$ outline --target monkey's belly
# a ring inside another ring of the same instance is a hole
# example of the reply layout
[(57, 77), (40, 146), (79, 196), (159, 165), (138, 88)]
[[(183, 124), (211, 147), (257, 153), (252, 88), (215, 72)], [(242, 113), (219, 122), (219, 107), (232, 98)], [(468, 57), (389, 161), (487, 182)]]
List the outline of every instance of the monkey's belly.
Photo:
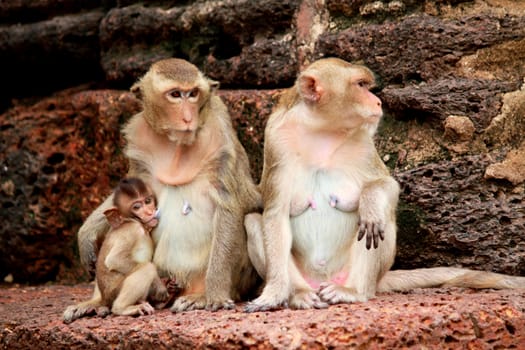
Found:
[(153, 260), (163, 275), (168, 275), (176, 278), (178, 282), (184, 283), (196, 276), (201, 275), (206, 270), (212, 241), (212, 222), (215, 209), (207, 190), (212, 186), (205, 181), (197, 180), (188, 185), (177, 187), (165, 186), (159, 194), (159, 201), (160, 217), (159, 224), (152, 234), (156, 246)]
[(316, 280), (327, 281), (335, 277), (339, 273), (347, 269), (349, 252), (351, 244), (356, 239), (357, 223), (358, 219), (357, 212), (345, 212), (331, 206), (329, 202), (321, 200), (323, 196), (314, 196), (316, 203), (315, 208), (310, 207), (301, 214), (290, 219), (293, 238), (292, 252), (301, 271), (309, 277)]
[(302, 182), (295, 183), (290, 211), (290, 217), (293, 239), (292, 251), (299, 267), (307, 279), (326, 281), (333, 279), (342, 279), (349, 264), (348, 257), (351, 244), (356, 238), (358, 215), (357, 211), (360, 193), (359, 186), (356, 180), (337, 170), (318, 170), (302, 178)]

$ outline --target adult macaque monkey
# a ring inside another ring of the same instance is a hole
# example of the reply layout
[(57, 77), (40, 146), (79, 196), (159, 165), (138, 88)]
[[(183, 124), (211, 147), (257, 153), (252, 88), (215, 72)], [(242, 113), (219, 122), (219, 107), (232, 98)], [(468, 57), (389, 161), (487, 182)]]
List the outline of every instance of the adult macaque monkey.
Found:
[[(260, 206), (260, 196), (250, 175), (247, 155), (237, 138), (225, 105), (215, 93), (218, 83), (207, 78), (192, 64), (184, 60), (172, 58), (156, 62), (132, 89), (140, 94), (143, 104), (143, 111), (132, 117), (123, 130), (127, 144), (125, 153), (129, 161), (129, 175), (141, 178), (152, 185), (159, 198), (159, 207), (163, 217), (153, 234), (155, 245), (154, 262), (162, 275), (174, 278), (183, 290), (172, 306), (171, 311), (181, 311), (206, 308), (212, 310), (233, 307), (233, 302), (250, 289), (256, 280), (257, 275), (248, 257), (243, 222), (244, 215)], [(88, 217), (78, 233), (79, 249), (82, 262), (87, 266), (96, 259), (94, 245), (97, 236), (103, 235), (107, 230), (103, 214), (111, 202), (111, 196)]]
[(264, 164), (260, 187), (264, 206), (263, 214), (248, 214), (245, 219), (250, 257), (266, 284), (261, 295), (246, 306), (246, 312), (273, 309), (288, 305), (293, 308), (320, 308), (334, 303), (364, 301), (375, 296), (377, 291), (397, 290), (442, 285), (503, 288), (514, 287), (525, 287), (525, 278), (450, 268), (439, 268), (388, 272), (394, 260), (396, 237), (396, 219), (395, 214), (400, 188), (378, 155), (372, 139), (382, 115), (381, 101), (368, 90), (374, 85), (374, 77), (369, 69), (333, 57), (314, 62), (300, 74), (294, 86), (284, 93), (279, 104), (268, 120), (265, 132)]
[(63, 316), (64, 322), (69, 323), (78, 318), (94, 312), (105, 315), (110, 311), (117, 315), (148, 315), (153, 313), (154, 309), (147, 301), (148, 297), (157, 302), (162, 302), (168, 299), (168, 291), (158, 276), (156, 266), (152, 263), (153, 253), (153, 242), (150, 235), (152, 230), (158, 223), (157, 200), (151, 189), (141, 180), (137, 178), (126, 178), (121, 181), (115, 190), (113, 200), (114, 207), (105, 210), (104, 214), (111, 227), (101, 246), (96, 267), (96, 280), (99, 294), (90, 300), (67, 308)]

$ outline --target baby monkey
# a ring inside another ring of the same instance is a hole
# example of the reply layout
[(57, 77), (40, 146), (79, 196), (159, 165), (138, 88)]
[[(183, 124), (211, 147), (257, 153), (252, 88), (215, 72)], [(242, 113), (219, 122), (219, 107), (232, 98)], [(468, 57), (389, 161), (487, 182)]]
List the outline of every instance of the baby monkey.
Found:
[(99, 292), (91, 300), (75, 305), (69, 306), (64, 313), (64, 322), (68, 323), (80, 317), (95, 312), (103, 317), (111, 312), (117, 315), (148, 315), (153, 313), (154, 309), (147, 300), (152, 300), (159, 303), (166, 302), (169, 297), (168, 291), (158, 275), (156, 267), (152, 262), (154, 247), (150, 232), (159, 222), (156, 196), (147, 184), (137, 178), (124, 178), (118, 185), (114, 193), (113, 202), (114, 206), (108, 209), (104, 213), (111, 227), (102, 243), (96, 265), (96, 281)]
[(152, 262), (154, 247), (150, 232), (158, 223), (157, 200), (152, 190), (141, 180), (137, 178), (125, 178), (119, 184), (115, 191), (113, 203), (115, 206), (103, 212), (112, 228), (102, 244), (96, 266), (96, 278), (102, 297), (103, 306), (110, 307), (112, 313), (120, 315), (139, 315), (152, 314), (155, 309), (145, 300), (149, 297), (156, 301), (165, 301), (168, 297), (168, 292), (164, 284), (159, 277), (155, 266)]

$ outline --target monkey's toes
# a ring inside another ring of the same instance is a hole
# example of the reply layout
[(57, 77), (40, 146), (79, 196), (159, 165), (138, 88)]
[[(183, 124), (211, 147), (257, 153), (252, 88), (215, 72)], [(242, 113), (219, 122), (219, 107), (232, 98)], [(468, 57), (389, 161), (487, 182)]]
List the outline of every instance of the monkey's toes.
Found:
[(220, 309), (234, 309), (235, 305), (234, 301), (230, 299), (226, 299), (228, 300), (209, 301), (206, 306), (206, 310), (211, 311), (216, 311)]
[(276, 310), (286, 308), (288, 308), (288, 302), (287, 300), (275, 302), (269, 302), (265, 301), (260, 297), (250, 302), (248, 302), (244, 308), (244, 312), (248, 312), (249, 313), (254, 312), (258, 312)]
[(187, 295), (189, 296), (180, 297), (176, 299), (173, 305), (170, 309), (173, 312), (181, 312), (194, 310), (199, 309), (204, 309), (206, 306), (206, 300), (204, 295)]

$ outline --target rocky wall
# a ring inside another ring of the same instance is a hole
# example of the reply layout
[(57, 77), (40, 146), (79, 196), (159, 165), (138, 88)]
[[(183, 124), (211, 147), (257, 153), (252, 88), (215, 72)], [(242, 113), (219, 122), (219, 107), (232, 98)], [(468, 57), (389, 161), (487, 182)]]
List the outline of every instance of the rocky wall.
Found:
[(399, 246), (395, 267), (408, 268), (439, 265), (462, 266), (525, 275), (524, 249), (525, 213), (525, 146), (523, 134), (525, 115), (525, 2), (508, 0), (440, 1), (391, 1), (291, 0), (160, 1), (148, 2), (116, 1), (20, 0), (0, 3), (0, 60), (6, 67), (0, 92), (0, 217), (4, 223), (0, 231), (0, 277), (14, 282), (77, 281), (87, 278), (76, 257), (75, 233), (82, 221), (109, 192), (128, 167), (121, 153), (120, 125), (140, 108), (137, 99), (126, 90), (154, 61), (168, 57), (181, 57), (196, 63), (208, 76), (222, 82), (221, 96), (228, 105), (239, 137), (249, 153), (255, 179), (260, 176), (265, 121), (282, 88), (290, 86), (301, 67), (320, 57), (334, 56), (368, 65), (377, 75), (379, 84), (376, 92), (384, 102), (385, 114), (376, 139), (380, 153), (403, 188), (398, 212)]

